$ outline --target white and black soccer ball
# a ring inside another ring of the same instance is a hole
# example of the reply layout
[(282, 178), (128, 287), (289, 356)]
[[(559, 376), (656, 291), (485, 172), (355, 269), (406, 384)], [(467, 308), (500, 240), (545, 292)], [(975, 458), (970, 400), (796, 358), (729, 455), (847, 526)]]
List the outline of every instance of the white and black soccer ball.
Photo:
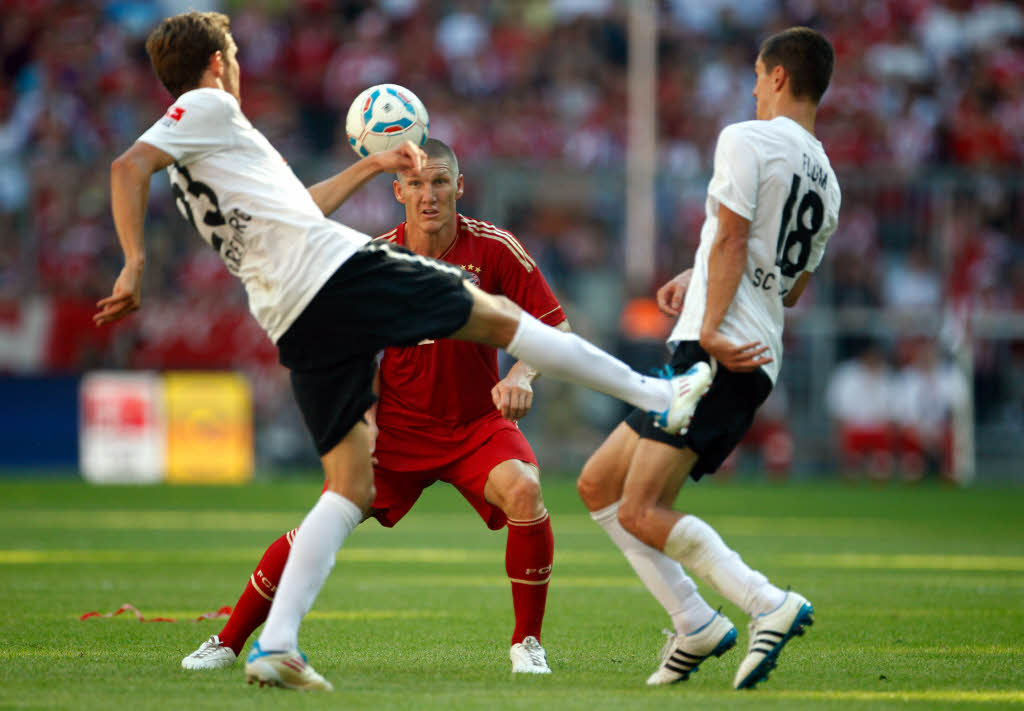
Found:
[(426, 108), (413, 92), (397, 84), (379, 84), (366, 89), (357, 96), (349, 108), (346, 119), (346, 130), (349, 142), (355, 152), (362, 157), (396, 147), (406, 140), (410, 140), (417, 145), (423, 145), (428, 136), (429, 120)]

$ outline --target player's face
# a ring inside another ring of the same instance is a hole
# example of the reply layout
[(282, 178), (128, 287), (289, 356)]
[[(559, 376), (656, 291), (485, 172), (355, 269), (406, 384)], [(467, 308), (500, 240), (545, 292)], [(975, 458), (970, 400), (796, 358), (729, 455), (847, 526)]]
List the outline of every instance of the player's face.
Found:
[(222, 52), (222, 59), (224, 66), (224, 72), (221, 78), (225, 91), (231, 94), (241, 103), (240, 94), (240, 66), (237, 59), (237, 54), (238, 48), (230, 33), (227, 35), (228, 45), (226, 52)]
[(441, 231), (445, 226), (453, 223), (456, 218), (456, 200), (463, 195), (463, 179), (461, 175), (455, 176), (448, 160), (444, 158), (428, 158), (419, 176), (405, 174), (395, 184), (396, 199), (405, 206), (406, 222), (427, 233), (435, 233)]
[(760, 57), (756, 60), (755, 67), (756, 82), (752, 93), (756, 101), (755, 117), (759, 120), (767, 120), (772, 118), (769, 106), (770, 98), (773, 93), (771, 90), (771, 76), (767, 71), (763, 61)]

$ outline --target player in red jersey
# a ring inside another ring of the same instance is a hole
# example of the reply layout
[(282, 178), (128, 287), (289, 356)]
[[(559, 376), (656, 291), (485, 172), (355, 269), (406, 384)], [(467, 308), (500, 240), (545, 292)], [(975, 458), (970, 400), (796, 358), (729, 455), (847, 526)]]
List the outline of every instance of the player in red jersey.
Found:
[[(511, 583), (515, 621), (510, 652), (513, 673), (551, 673), (540, 638), (553, 557), (553, 531), (542, 499), (536, 457), (515, 422), (530, 410), (535, 371), (519, 361), (500, 379), (495, 349), (470, 342), (442, 339), (424, 341), (415, 346), (385, 349), (379, 369), (379, 401), (367, 416), (377, 424), (374, 476), (376, 495), (369, 515), (391, 528), (408, 512), (426, 487), (440, 480), (454, 485), (493, 531), (507, 525), (506, 570)], [(457, 213), (456, 201), (463, 193), (463, 180), (454, 151), (441, 141), (429, 139), (424, 147), (428, 160), (419, 176), (401, 175), (393, 182), (396, 199), (405, 206), (406, 222), (379, 238), (461, 267), (483, 291), (506, 296), (545, 324), (568, 330), (566, 317), (532, 258), (511, 233)], [(181, 662), (185, 669), (216, 669), (232, 665), (250, 635), (265, 620), (294, 536), (294, 530), (276, 540), (265, 553), (223, 629)]]

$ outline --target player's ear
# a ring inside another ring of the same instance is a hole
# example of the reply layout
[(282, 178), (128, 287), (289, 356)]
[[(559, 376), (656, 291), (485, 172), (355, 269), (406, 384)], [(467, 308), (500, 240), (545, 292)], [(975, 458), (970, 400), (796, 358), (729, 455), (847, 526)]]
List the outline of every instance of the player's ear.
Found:
[(405, 204), (405, 201), (402, 183), (398, 178), (393, 181), (393, 189), (396, 200), (401, 204)]
[(225, 64), (223, 54), (221, 50), (216, 50), (210, 57), (207, 70), (212, 72), (215, 77), (219, 77), (223, 75), (225, 67)]
[(772, 83), (776, 91), (780, 91), (787, 82), (788, 80), (788, 74), (783, 66), (780, 62), (772, 69)]
[(456, 181), (456, 185), (455, 198), (459, 199), (463, 196), (464, 190), (464, 185), (463, 174), (460, 173)]

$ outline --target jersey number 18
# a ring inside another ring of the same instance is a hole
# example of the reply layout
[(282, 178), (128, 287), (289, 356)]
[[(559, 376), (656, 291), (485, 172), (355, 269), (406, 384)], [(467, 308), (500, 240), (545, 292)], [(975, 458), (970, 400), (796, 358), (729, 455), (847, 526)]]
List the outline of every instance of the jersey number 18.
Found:
[[(804, 270), (809, 259), (812, 240), (821, 228), (824, 220), (824, 207), (822, 199), (815, 190), (809, 190), (802, 196), (794, 214), (794, 210), (801, 183), (801, 176), (793, 174), (791, 189), (784, 205), (778, 238), (776, 264), (784, 277), (794, 277)], [(790, 229), (794, 218), (796, 224)]]

